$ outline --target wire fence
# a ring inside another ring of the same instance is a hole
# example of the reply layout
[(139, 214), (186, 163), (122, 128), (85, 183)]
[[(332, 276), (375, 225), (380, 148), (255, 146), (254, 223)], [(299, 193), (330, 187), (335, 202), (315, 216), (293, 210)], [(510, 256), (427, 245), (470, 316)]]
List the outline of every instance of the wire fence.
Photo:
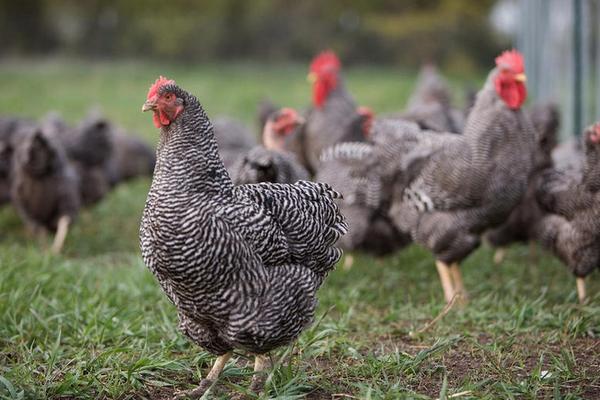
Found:
[(516, 0), (520, 19), (515, 46), (525, 54), (529, 93), (534, 101), (553, 101), (559, 104), (562, 112), (563, 121), (561, 135), (563, 139), (575, 135), (579, 135), (584, 127), (600, 119), (600, 29), (598, 25), (600, 20), (600, 0)]

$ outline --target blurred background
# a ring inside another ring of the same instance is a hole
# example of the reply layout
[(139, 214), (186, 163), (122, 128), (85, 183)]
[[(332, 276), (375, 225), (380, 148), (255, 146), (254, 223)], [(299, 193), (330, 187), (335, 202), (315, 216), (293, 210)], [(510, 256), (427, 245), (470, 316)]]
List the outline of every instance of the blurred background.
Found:
[(333, 48), (346, 65), (372, 65), (414, 69), (425, 62), (434, 62), (446, 72), (479, 81), (489, 69), (500, 50), (512, 46), (519, 48), (526, 55), (530, 94), (534, 100), (552, 100), (560, 102), (564, 113), (563, 135), (579, 131), (581, 126), (600, 116), (600, 90), (596, 77), (600, 68), (600, 43), (598, 39), (599, 2), (592, 0), (405, 0), (345, 0), (292, 2), (281, 0), (258, 0), (250, 2), (241, 0), (175, 0), (171, 1), (143, 0), (28, 0), (22, 1), (0, 0), (0, 34), (3, 39), (0, 55), (3, 59), (28, 58), (65, 58), (96, 61), (117, 60), (155, 61), (190, 65), (239, 62), (268, 63), (307, 63), (315, 53), (325, 48)]

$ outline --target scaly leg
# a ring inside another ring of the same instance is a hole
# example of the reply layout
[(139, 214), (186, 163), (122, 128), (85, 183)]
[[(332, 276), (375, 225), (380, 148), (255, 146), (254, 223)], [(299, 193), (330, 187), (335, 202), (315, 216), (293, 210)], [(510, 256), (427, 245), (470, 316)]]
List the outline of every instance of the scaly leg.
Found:
[(69, 225), (71, 220), (69, 216), (61, 216), (58, 221), (57, 225), (57, 229), (56, 233), (51, 250), (53, 254), (58, 254), (61, 252), (68, 230)]
[(577, 291), (580, 304), (584, 304), (586, 300), (586, 295), (585, 278), (580, 277), (577, 277), (576, 280)]
[(254, 373), (249, 389), (253, 392), (257, 394), (261, 392), (264, 386), (268, 374), (264, 371), (269, 367), (270, 363), (269, 358), (265, 355), (255, 355)]
[(447, 303), (450, 303), (454, 297), (455, 293), (450, 274), (450, 267), (442, 261), (436, 260), (436, 266), (444, 293), (444, 296)]
[(493, 260), (495, 265), (500, 265), (504, 260), (506, 253), (506, 249), (503, 247), (499, 247), (501, 248), (497, 248), (494, 254)]
[(203, 396), (208, 389), (214, 384), (220, 375), (225, 365), (232, 355), (232, 352), (228, 352), (218, 357), (206, 378), (202, 379), (198, 387), (188, 391), (183, 391), (178, 393), (174, 396), (173, 400), (178, 400), (190, 398), (191, 399), (197, 399)]
[(453, 282), (454, 291), (456, 296), (457, 294), (463, 301), (467, 299), (467, 294), (463, 282), (459, 264), (454, 262), (450, 267), (450, 275)]

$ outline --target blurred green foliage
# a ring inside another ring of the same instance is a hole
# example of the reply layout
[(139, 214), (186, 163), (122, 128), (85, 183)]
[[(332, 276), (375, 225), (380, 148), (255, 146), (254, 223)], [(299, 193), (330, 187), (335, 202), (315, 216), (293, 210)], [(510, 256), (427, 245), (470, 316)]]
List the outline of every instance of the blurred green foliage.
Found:
[(346, 62), (398, 63), (413, 66), (429, 60), (447, 66), (462, 69), (489, 65), (489, 61), (505, 43), (493, 33), (488, 22), (488, 13), (495, 0), (329, 0), (325, 2), (318, 0), (289, 1), (283, 0), (88, 0), (0, 0), (0, 34), (3, 39), (0, 55), (56, 54), (100, 58), (152, 58), (167, 61), (191, 62), (236, 59), (260, 59), (268, 61), (305, 60), (324, 48), (334, 48)]

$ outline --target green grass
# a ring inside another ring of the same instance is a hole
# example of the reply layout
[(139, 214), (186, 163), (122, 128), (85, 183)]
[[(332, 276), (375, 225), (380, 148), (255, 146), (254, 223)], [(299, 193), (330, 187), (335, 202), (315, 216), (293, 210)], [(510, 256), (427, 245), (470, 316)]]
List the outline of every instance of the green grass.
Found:
[[(463, 272), (472, 299), (466, 307), (456, 307), (425, 332), (417, 333), (443, 310), (441, 290), (431, 255), (415, 246), (381, 260), (358, 254), (350, 271), (340, 268), (332, 273), (319, 293), (318, 322), (296, 344), (272, 354), (275, 366), (267, 385), (268, 397), (286, 399), (307, 397), (316, 399), (477, 398), (548, 398), (563, 399), (600, 398), (600, 281), (596, 272), (589, 279), (590, 302), (583, 307), (577, 304), (573, 277), (556, 259), (542, 254), (536, 266), (529, 263), (527, 247), (513, 247), (502, 267), (493, 266), (491, 249), (481, 248), (465, 262)], [(139, 258), (137, 235), (139, 220), (149, 183), (148, 179), (118, 187), (102, 204), (83, 212), (68, 238), (64, 255), (55, 258), (39, 248), (44, 244), (28, 242), (18, 217), (8, 206), (0, 211), (0, 399), (44, 398), (110, 399), (169, 398), (175, 390), (196, 385), (214, 358), (186, 340), (176, 330), (176, 313)], [(222, 65), (189, 67), (167, 65), (12, 62), (0, 65), (0, 112), (39, 117), (52, 108), (60, 111), (71, 121), (77, 121), (93, 103), (101, 106), (109, 117), (153, 142), (157, 136), (149, 117), (139, 111), (150, 83), (161, 73), (173, 78), (200, 98), (210, 115), (231, 114), (253, 124), (257, 100), (266, 95), (281, 103), (302, 108), (310, 97), (303, 66)], [(372, 105), (377, 112), (401, 109), (413, 84), (414, 74), (390, 69), (358, 68), (346, 73), (349, 87), (362, 104)], [(247, 388), (252, 369), (242, 355), (229, 364), (211, 397), (224, 399)], [(461, 80), (452, 81), (460, 89)]]

